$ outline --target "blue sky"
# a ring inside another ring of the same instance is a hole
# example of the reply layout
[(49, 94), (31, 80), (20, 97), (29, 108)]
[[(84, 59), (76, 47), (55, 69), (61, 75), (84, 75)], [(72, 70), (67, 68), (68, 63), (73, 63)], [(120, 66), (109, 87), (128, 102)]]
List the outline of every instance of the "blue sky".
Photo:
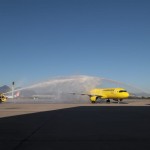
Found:
[(77, 75), (79, 74), (93, 76), (103, 77), (135, 85), (141, 88), (150, 89), (150, 71), (149, 67), (150, 63), (150, 0), (12, 0), (0, 0), (0, 43), (1, 61), (0, 66), (1, 70), (0, 85), (9, 84), (13, 81), (20, 84), (43, 80), (51, 77), (60, 76)]

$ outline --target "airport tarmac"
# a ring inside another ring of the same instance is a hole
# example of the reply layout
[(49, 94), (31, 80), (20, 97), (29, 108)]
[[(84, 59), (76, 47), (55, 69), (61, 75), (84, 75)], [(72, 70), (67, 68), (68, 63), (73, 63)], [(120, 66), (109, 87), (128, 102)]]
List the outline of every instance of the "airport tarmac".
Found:
[(150, 150), (150, 100), (126, 100), (119, 104), (114, 102), (108, 104), (104, 103), (92, 104), (77, 104), (43, 103), (24, 103), (13, 101), (0, 104), (0, 150), (57, 150), (64, 149), (75, 150), (79, 149), (94, 150), (104, 149), (105, 150), (109, 149), (122, 150), (135, 150), (133, 149), (139, 150), (143, 149), (146, 150)]

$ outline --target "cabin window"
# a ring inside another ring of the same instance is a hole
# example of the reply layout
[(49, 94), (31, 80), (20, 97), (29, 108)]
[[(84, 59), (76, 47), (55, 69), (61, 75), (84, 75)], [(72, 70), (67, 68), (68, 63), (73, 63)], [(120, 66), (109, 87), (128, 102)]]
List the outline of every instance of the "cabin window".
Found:
[(125, 90), (120, 90), (119, 93), (126, 92), (128, 91)]

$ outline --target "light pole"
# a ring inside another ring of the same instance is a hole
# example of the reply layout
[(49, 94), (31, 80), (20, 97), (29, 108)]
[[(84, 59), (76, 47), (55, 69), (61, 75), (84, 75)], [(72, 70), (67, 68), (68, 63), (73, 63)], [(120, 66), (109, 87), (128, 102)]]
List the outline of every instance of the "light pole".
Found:
[(15, 82), (13, 80), (12, 85), (12, 100), (14, 97), (14, 88)]

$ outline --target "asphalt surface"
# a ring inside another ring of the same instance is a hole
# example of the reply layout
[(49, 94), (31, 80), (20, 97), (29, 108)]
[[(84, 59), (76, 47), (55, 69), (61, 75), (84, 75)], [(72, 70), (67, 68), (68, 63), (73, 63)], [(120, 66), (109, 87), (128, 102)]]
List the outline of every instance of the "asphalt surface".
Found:
[(105, 150), (109, 149), (122, 150), (142, 150), (140, 149), (149, 150), (150, 148), (150, 100), (136, 101), (134, 100), (129, 103), (125, 102), (120, 104), (115, 103), (107, 104), (40, 104), (30, 104), (8, 103), (2, 103), (0, 106), (0, 150), (58, 150), (62, 149), (75, 150), (79, 149), (86, 150)]

